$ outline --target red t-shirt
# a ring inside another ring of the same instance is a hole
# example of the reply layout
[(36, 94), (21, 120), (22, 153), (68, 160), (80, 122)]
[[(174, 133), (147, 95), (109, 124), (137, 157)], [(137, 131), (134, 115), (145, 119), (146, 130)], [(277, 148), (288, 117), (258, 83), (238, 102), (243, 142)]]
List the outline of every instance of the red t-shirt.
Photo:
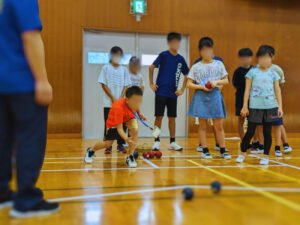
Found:
[(108, 118), (106, 122), (106, 126), (107, 128), (111, 128), (115, 127), (119, 124), (122, 124), (126, 122), (135, 117), (126, 104), (125, 99), (125, 97), (114, 102), (109, 112)]

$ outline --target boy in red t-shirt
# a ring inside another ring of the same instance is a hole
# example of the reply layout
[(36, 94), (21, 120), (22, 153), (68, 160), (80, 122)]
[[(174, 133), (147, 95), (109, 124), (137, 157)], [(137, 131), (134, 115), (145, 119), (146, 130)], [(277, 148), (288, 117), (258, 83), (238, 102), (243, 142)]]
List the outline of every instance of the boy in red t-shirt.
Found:
[[(138, 141), (138, 127), (137, 120), (133, 113), (138, 112), (142, 102), (143, 94), (142, 89), (136, 86), (134, 86), (127, 89), (126, 94), (126, 98), (120, 99), (114, 102), (109, 112), (108, 118), (106, 122), (106, 127), (107, 127), (104, 139), (103, 141), (98, 143), (93, 147), (88, 148), (84, 160), (87, 163), (92, 163), (95, 151), (111, 147), (115, 140), (121, 138), (129, 144), (129, 154), (126, 159), (126, 162), (129, 167), (136, 167), (137, 164), (133, 155)], [(125, 123), (129, 130), (130, 137), (127, 136), (123, 129), (123, 123)], [(141, 114), (140, 118), (144, 118)]]

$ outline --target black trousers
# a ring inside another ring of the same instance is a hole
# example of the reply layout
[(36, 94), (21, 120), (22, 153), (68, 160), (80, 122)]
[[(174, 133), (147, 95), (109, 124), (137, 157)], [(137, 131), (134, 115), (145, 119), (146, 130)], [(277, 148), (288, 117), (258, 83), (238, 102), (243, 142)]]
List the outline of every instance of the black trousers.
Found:
[(41, 190), (35, 187), (43, 163), (46, 145), (47, 127), (47, 117), (48, 107), (41, 107), (36, 104), (34, 98), (34, 92), (30, 93), (9, 95), (0, 95), (0, 196), (10, 191), (9, 183), (10, 183), (12, 176), (12, 164), (13, 151), (16, 156), (17, 188), (18, 187), (17, 193), (13, 196), (14, 204), (14, 208), (18, 210), (27, 210), (32, 208), (41, 201), (43, 195)]
[[(264, 122), (262, 123), (263, 127), (264, 143), (264, 153), (265, 155), (269, 155), (270, 150), (272, 143), (272, 122)], [(256, 128), (258, 125), (262, 125), (256, 123), (248, 122), (248, 128), (246, 133), (242, 141), (241, 146), (241, 150), (242, 152), (246, 152), (249, 147), (251, 140), (255, 134)]]
[[(105, 120), (104, 127), (104, 135), (106, 132), (106, 121), (107, 121), (110, 108), (104, 108), (104, 122)], [(125, 142), (121, 137), (117, 139), (117, 143), (120, 147), (121, 146), (126, 143)], [(127, 130), (127, 128), (125, 124), (123, 124), (123, 127), (125, 134)]]

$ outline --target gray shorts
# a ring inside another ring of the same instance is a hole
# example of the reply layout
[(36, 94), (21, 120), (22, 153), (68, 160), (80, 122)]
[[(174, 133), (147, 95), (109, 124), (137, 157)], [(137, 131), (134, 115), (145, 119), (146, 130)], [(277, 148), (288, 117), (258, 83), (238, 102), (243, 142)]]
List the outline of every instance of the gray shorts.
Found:
[(263, 122), (266, 123), (272, 123), (278, 120), (279, 119), (278, 114), (278, 108), (273, 108), (271, 109), (249, 109), (249, 112), (248, 121), (253, 123), (262, 124)]

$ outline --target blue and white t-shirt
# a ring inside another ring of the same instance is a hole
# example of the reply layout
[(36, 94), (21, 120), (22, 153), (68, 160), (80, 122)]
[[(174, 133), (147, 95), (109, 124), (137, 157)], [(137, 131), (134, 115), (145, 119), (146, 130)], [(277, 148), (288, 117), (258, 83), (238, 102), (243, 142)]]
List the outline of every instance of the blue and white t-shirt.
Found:
[(142, 75), (138, 73), (139, 74), (134, 74), (130, 73), (131, 84), (130, 87), (133, 86), (139, 86), (137, 87), (143, 88), (144, 86), (143, 81), (143, 77)]
[(160, 53), (156, 60), (153, 63), (159, 70), (156, 82), (156, 85), (158, 85), (158, 90), (157, 88), (156, 95), (158, 96), (162, 96), (172, 98), (177, 98), (176, 94), (175, 93), (177, 90), (181, 74), (187, 75), (189, 73), (189, 69), (184, 58), (184, 57), (179, 54), (175, 55), (177, 56), (172, 55), (169, 51), (165, 51), (161, 53)]
[(13, 94), (30, 92), (34, 91), (34, 84), (35, 82), (34, 77), (24, 53), (22, 34), (29, 31), (38, 31), (42, 30), (42, 24), (39, 17), (39, 9), (37, 0), (0, 0), (0, 94)]
[(275, 96), (274, 87), (274, 83), (275, 81), (280, 80), (280, 76), (274, 71), (272, 69), (268, 69), (268, 71), (264, 72), (262, 71), (258, 68), (253, 68), (246, 74), (246, 78), (248, 78), (252, 80), (252, 85), (250, 93), (250, 99), (249, 108), (254, 109), (269, 109), (278, 107), (278, 104)]
[[(102, 67), (102, 69), (98, 79), (98, 82), (107, 86), (111, 92), (111, 93), (116, 99), (120, 99), (124, 87), (127, 87), (131, 85), (131, 82), (129, 72), (127, 68), (121, 65), (116, 68), (111, 65), (112, 64), (108, 64)], [(111, 99), (104, 93), (103, 96), (103, 107), (106, 108), (110, 108), (112, 105)]]
[(201, 86), (205, 86), (205, 84), (209, 81), (215, 81), (223, 79), (224, 77), (228, 75), (228, 74), (224, 65), (222, 61), (217, 60), (213, 60), (211, 63), (205, 64), (201, 62), (201, 61), (193, 65), (189, 73), (188, 78), (191, 79)]

